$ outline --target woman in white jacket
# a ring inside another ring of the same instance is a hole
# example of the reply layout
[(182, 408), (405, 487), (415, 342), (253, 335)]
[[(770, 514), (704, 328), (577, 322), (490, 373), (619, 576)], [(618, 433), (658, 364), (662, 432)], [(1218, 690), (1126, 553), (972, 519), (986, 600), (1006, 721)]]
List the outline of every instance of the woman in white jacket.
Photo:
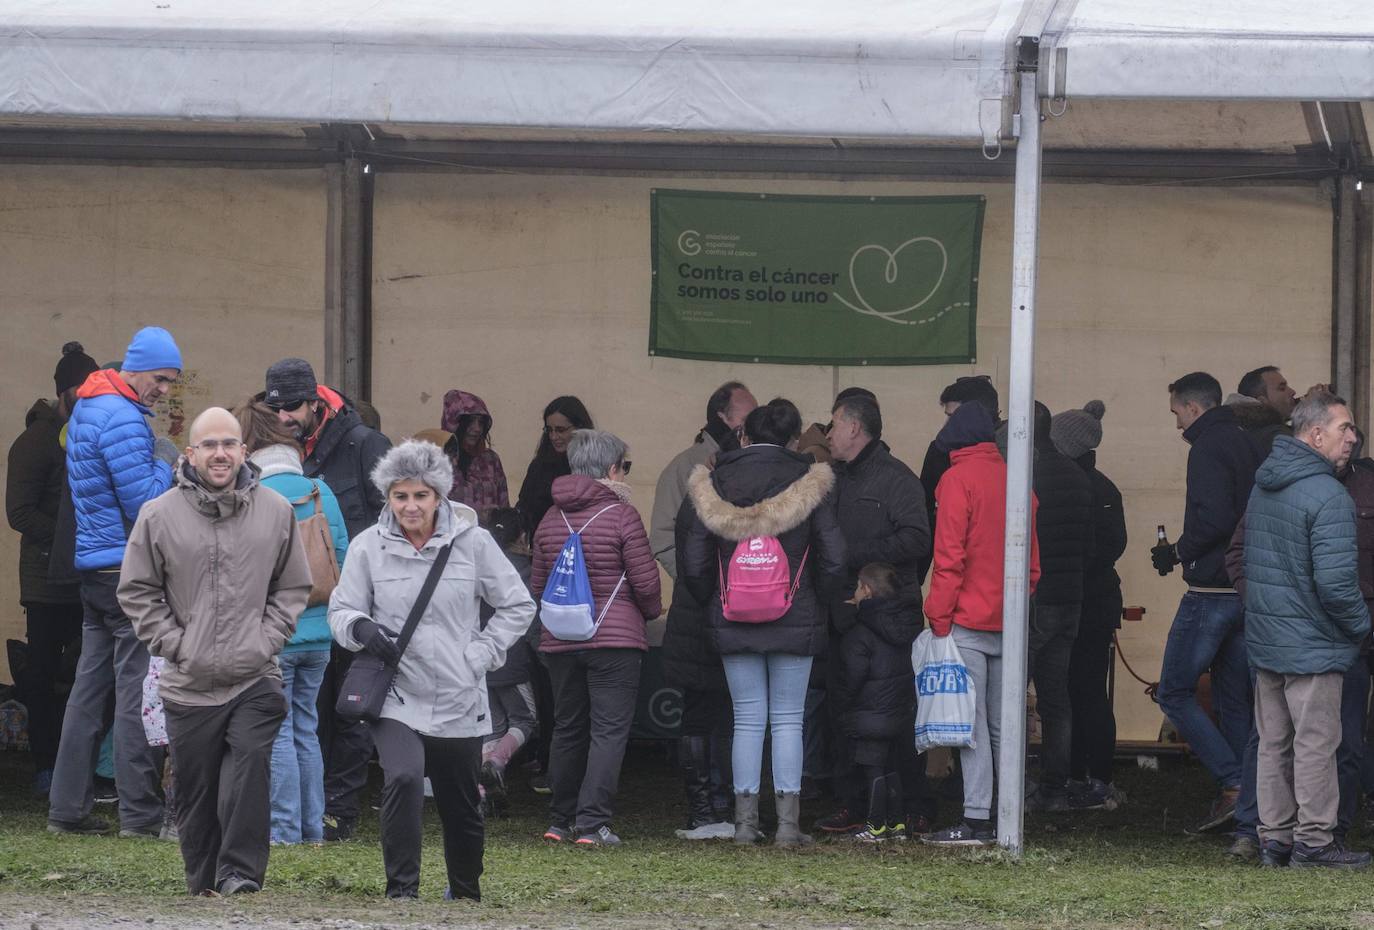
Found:
[[(453, 545), (432, 598), (400, 660), (398, 676), (372, 732), (384, 774), (381, 820), (383, 854), (389, 898), (418, 897), (424, 776), (429, 775), (442, 824), (449, 887), (445, 897), (479, 899), (484, 837), (478, 790), (483, 737), (491, 733), (484, 674), (503, 665), (507, 649), (524, 634), (534, 615), (534, 603), (519, 575), (469, 507), (445, 499), (452, 482), (452, 466), (442, 450), (427, 441), (409, 441), (393, 448), (379, 461), (371, 477), (388, 502), (377, 523), (355, 538), (330, 603), (329, 620), (334, 639), (346, 649), (369, 652), (391, 662), (397, 655), (395, 641), (441, 547)], [(484, 601), (496, 610), (484, 629), (479, 623), (479, 603)]]

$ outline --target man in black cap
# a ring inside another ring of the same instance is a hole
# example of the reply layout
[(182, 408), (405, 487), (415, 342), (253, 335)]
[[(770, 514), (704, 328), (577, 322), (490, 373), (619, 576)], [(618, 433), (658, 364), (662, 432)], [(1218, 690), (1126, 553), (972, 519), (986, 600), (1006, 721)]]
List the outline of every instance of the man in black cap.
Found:
[[(366, 425), (351, 401), (341, 393), (318, 383), (312, 365), (302, 358), (286, 358), (267, 369), (265, 391), (260, 399), (294, 430), (304, 449), (303, 472), (308, 477), (318, 477), (332, 489), (342, 511), (350, 540), (374, 524), (386, 500), (370, 479), (373, 468), (392, 445), (384, 435)], [(320, 693), (320, 736), (325, 763), (325, 812), (324, 835), (326, 840), (345, 840), (352, 837), (360, 810), (360, 797), (367, 779), (367, 765), (374, 748), (366, 725), (334, 715), (337, 688), (345, 676), (353, 654), (335, 645)]]
[[(66, 479), (63, 427), (76, 400), (76, 390), (98, 366), (77, 341), (65, 344), (54, 374), (56, 402), (39, 398), (26, 414), (26, 428), (9, 449), (6, 488), (6, 513), (11, 528), (22, 534), (19, 566), (21, 603), (26, 613), (28, 665), (20, 688), (29, 714), (30, 747), (35, 767), (34, 795), (45, 798), (50, 788), (60, 735), (65, 696), (58, 696), (55, 685), (64, 663), (74, 667), (74, 656), (80, 647), (83, 611), (77, 575), (71, 573), (63, 580), (49, 571), (51, 552), (59, 534), (58, 516)], [(67, 522), (68, 548), (74, 548), (75, 523)]]
[(392, 444), (380, 433), (366, 426), (351, 401), (335, 390), (318, 383), (312, 367), (305, 359), (287, 358), (272, 365), (267, 371), (263, 402), (277, 413), (283, 423), (293, 428), (304, 449), (303, 471), (306, 477), (320, 477), (336, 495), (351, 539), (375, 523), (386, 500), (370, 481), (371, 470)]

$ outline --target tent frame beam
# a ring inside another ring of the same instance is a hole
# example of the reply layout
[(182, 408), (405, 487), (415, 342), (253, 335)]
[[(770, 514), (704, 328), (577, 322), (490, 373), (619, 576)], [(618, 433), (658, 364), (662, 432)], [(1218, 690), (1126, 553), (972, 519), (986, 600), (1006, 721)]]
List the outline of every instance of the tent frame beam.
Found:
[[(409, 140), (382, 136), (359, 124), (331, 124), (320, 131), (298, 136), (110, 130), (0, 129), (0, 161), (9, 163), (198, 164), (271, 168), (338, 165), (354, 155), (363, 157), (379, 171), (456, 170), (635, 172), (666, 174), (767, 174), (873, 176), (904, 178), (1011, 179), (1015, 169), (1011, 157), (987, 160), (977, 148), (872, 144), (723, 144), (696, 142), (596, 142)], [(1290, 154), (1237, 151), (1107, 150), (1049, 150), (1044, 153), (1044, 176), (1057, 180), (1108, 181), (1178, 181), (1224, 183), (1308, 183), (1338, 176), (1344, 167), (1322, 146)], [(1374, 182), (1374, 164), (1356, 167), (1356, 176)]]

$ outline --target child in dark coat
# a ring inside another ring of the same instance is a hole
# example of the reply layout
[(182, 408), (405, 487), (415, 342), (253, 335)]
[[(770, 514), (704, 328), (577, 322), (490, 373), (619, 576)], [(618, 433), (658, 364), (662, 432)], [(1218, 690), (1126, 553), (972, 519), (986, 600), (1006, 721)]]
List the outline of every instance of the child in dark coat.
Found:
[(868, 814), (866, 828), (854, 837), (864, 843), (906, 838), (906, 799), (901, 773), (913, 772), (917, 764), (913, 737), (915, 699), (910, 649), (924, 622), (916, 598), (902, 594), (896, 569), (888, 563), (870, 563), (860, 570), (854, 600), (857, 607), (857, 622), (843, 637), (840, 645), (841, 679), (846, 692), (841, 723), (850, 745), (855, 771), (855, 797), (849, 801), (851, 811), (863, 810), (866, 793)]
[[(481, 785), (488, 812), (499, 813), (503, 811), (506, 792), (505, 771), (513, 756), (537, 733), (537, 720), (535, 699), (531, 678), (531, 664), (534, 660), (534, 644), (538, 643), (539, 625), (536, 620), (527, 635), (508, 650), (506, 662), (500, 668), (487, 673), (486, 680), (489, 707), (492, 715), (493, 732), (484, 742), (482, 754)], [(490, 512), (487, 529), (528, 586), (531, 568), (531, 559), (523, 523), (517, 510), (499, 507)], [(493, 610), (483, 603), (481, 611), (483, 626)]]

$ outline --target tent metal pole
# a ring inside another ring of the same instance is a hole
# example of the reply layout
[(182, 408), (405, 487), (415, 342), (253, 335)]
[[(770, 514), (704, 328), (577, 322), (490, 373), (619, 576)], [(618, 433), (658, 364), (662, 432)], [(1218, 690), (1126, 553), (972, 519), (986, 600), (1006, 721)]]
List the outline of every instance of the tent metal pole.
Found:
[(1040, 102), (1037, 92), (1035, 58), (1022, 52), (1019, 69), (1020, 99), (1019, 137), (1015, 152), (1013, 257), (1008, 428), (1002, 667), (1001, 736), (998, 763), (998, 842), (1017, 858), (1022, 853), (1026, 731), (1026, 693), (1031, 526), (1033, 400), (1034, 396), (1034, 321), (1042, 158)]
[(345, 158), (342, 168), (342, 189), (340, 209), (339, 282), (340, 331), (339, 340), (341, 355), (338, 361), (338, 382), (334, 385), (354, 400), (369, 399), (366, 382), (367, 322), (367, 275), (365, 247), (367, 214), (364, 198), (364, 162), (356, 156)]
[(1332, 341), (1333, 347), (1332, 380), (1335, 390), (1353, 402), (1358, 402), (1355, 385), (1359, 351), (1356, 337), (1357, 309), (1357, 201), (1356, 178), (1350, 174), (1343, 174), (1336, 179), (1333, 200), (1334, 223), (1333, 248), (1333, 312)]

